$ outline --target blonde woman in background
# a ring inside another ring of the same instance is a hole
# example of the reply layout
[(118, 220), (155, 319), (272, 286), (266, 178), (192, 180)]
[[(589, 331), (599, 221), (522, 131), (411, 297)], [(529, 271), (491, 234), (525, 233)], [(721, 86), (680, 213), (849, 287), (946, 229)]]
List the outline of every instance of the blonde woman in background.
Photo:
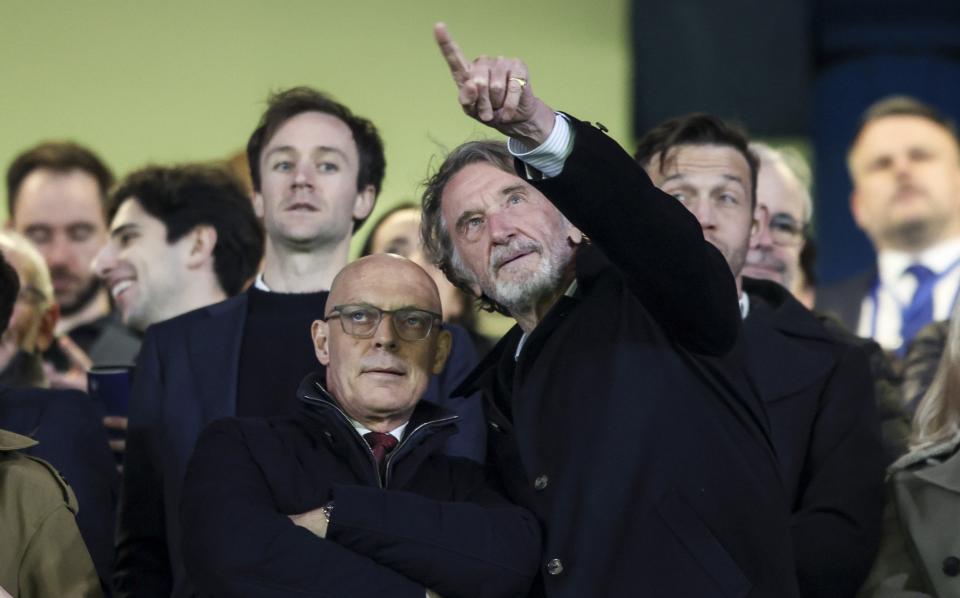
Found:
[(883, 537), (877, 559), (860, 595), (880, 598), (929, 596), (960, 597), (960, 441), (960, 314), (954, 311), (945, 348), (931, 386), (919, 404), (914, 418), (909, 452), (890, 466), (888, 478), (888, 500), (884, 518)]

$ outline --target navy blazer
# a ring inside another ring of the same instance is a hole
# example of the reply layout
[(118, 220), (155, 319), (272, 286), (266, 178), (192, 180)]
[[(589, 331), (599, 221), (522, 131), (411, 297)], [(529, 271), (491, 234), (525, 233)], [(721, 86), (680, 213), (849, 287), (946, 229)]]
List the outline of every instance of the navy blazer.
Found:
[(31, 388), (13, 388), (0, 385), (0, 427), (37, 440), (39, 444), (22, 452), (44, 459), (54, 466), (74, 491), (79, 505), (78, 526), (104, 588), (109, 590), (114, 555), (113, 535), (119, 479), (103, 424), (104, 411), (103, 406), (82, 392), (71, 390), (54, 390)]
[[(211, 421), (236, 415), (238, 369), (248, 300), (246, 292), (226, 300), (151, 326), (145, 336), (134, 377), (117, 536), (117, 559), (114, 578), (118, 596), (187, 596), (191, 590), (183, 566), (178, 506), (187, 463), (202, 429)], [(485, 431), (480, 400), (471, 399), (442, 400), (472, 366), (476, 356), (464, 330), (455, 333), (454, 349), (440, 380), (430, 384), (427, 400), (445, 404), (462, 417), (464, 434), (455, 442), (467, 444), (451, 450), (457, 454), (482, 455), (485, 449)]]
[(750, 298), (750, 312), (743, 325), (742, 356), (752, 385), (767, 407), (773, 440), (792, 505), (791, 525), (801, 594), (806, 598), (853, 596), (867, 574), (879, 543), (885, 460), (868, 354), (853, 344), (840, 341), (782, 287), (774, 282), (743, 278), (743, 288)]

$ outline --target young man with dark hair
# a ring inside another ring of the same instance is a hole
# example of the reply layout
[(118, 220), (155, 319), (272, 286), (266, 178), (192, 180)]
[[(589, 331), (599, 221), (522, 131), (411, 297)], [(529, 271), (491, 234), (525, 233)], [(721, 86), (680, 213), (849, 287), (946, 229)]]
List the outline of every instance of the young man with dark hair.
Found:
[(854, 220), (870, 239), (877, 253), (877, 266), (845, 281), (817, 290), (817, 308), (836, 316), (853, 332), (876, 341), (887, 350), (903, 353), (920, 328), (930, 322), (949, 319), (960, 290), (960, 146), (953, 124), (931, 107), (913, 98), (898, 96), (880, 100), (865, 111), (860, 129), (851, 143), (846, 162), (854, 185), (850, 200)]
[(666, 121), (642, 138), (636, 158), (659, 188), (679, 200), (699, 221), (705, 238), (721, 250), (737, 282), (743, 326), (739, 343), (728, 363), (748, 381), (740, 388), (755, 393), (767, 408), (772, 437), (791, 505), (791, 534), (795, 550), (797, 577), (802, 595), (811, 598), (854, 594), (865, 576), (878, 545), (882, 499), (883, 452), (867, 353), (847, 342), (841, 342), (780, 284), (743, 277), (747, 251), (763, 233), (755, 218), (758, 159), (748, 147), (746, 136), (713, 116), (696, 114)]
[[(117, 365), (132, 362), (139, 347), (139, 339), (121, 326), (111, 307), (108, 295), (90, 269), (93, 258), (106, 241), (106, 197), (113, 180), (111, 172), (99, 157), (87, 148), (71, 142), (45, 142), (27, 150), (15, 158), (7, 171), (6, 181), (10, 226), (31, 240), (42, 254), (49, 268), (60, 313), (56, 334), (66, 335), (95, 363)], [(48, 356), (59, 371), (67, 371), (73, 365), (64, 352), (56, 344)], [(70, 384), (71, 376), (54, 379), (54, 384)], [(74, 383), (83, 386), (86, 377), (74, 374)]]
[(224, 170), (207, 166), (189, 165), (176, 167), (149, 167), (129, 174), (112, 194), (110, 212), (111, 224), (110, 239), (93, 262), (94, 270), (108, 288), (126, 324), (140, 331), (155, 323), (226, 299), (239, 293), (255, 274), (263, 253), (264, 234), (243, 187)]
[[(263, 221), (267, 240), (263, 269), (248, 292), (149, 327), (134, 379), (118, 535), (117, 589), (120, 596), (187, 596), (193, 591), (183, 568), (178, 507), (185, 468), (198, 434), (207, 423), (226, 416), (261, 417), (291, 415), (300, 407), (295, 393), (302, 378), (318, 367), (308, 329), (324, 307), (333, 277), (346, 265), (352, 232), (372, 210), (382, 182), (385, 161), (382, 144), (374, 126), (320, 92), (300, 87), (272, 95), (247, 147), (255, 189), (254, 208)], [(440, 388), (453, 388), (457, 382), (445, 382)], [(451, 369), (462, 374), (470, 366)], [(461, 360), (455, 348), (452, 360)], [(466, 425), (485, 425), (481, 420)], [(427, 399), (445, 401), (446, 396)]]

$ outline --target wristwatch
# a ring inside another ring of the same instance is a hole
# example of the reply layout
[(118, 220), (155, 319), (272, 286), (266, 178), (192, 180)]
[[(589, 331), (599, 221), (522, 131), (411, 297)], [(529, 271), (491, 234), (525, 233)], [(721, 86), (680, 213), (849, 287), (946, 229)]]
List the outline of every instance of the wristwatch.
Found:
[(324, 516), (328, 525), (330, 524), (331, 516), (332, 512), (334, 508), (334, 502), (335, 501), (331, 500), (323, 506), (320, 509)]

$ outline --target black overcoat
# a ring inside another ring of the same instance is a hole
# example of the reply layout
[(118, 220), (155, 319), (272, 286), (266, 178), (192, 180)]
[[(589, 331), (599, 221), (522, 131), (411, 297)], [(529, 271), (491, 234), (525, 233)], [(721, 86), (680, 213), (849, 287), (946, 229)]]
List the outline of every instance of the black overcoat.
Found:
[(788, 527), (788, 508), (775, 457), (756, 405), (730, 392), (729, 382), (712, 375), (699, 354), (725, 354), (737, 340), (740, 318), (734, 279), (721, 254), (704, 239), (698, 222), (678, 201), (656, 189), (642, 169), (612, 140), (589, 124), (574, 121), (574, 147), (559, 176), (534, 183), (593, 243), (577, 251), (575, 296), (562, 298), (530, 334), (516, 363), (513, 357), (523, 331), (515, 327), (499, 342), (461, 389), (483, 388), (489, 421), (490, 460), (498, 466), (511, 498), (534, 512), (544, 527), (544, 551), (534, 595), (557, 597), (789, 597), (797, 594)]
[(839, 340), (778, 283), (744, 278), (743, 288), (750, 298), (750, 311), (743, 325), (742, 344), (747, 373), (766, 406), (774, 442), (792, 504), (791, 529), (797, 561), (798, 579), (802, 595), (809, 598), (841, 597), (854, 595), (868, 572), (879, 543), (882, 510), (885, 460), (868, 356), (859, 346)]

